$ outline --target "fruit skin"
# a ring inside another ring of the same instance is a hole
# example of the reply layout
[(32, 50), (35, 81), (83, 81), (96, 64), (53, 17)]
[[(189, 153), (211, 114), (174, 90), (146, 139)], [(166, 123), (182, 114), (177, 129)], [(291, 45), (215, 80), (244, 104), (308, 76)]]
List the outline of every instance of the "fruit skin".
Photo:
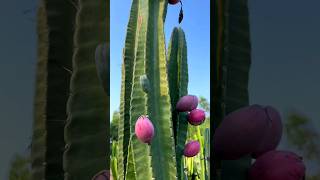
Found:
[(199, 153), (200, 149), (200, 143), (197, 141), (190, 141), (185, 145), (184, 152), (184, 156), (188, 157), (192, 157), (197, 155)]
[(286, 151), (270, 151), (257, 158), (255, 162), (249, 170), (249, 180), (304, 180), (306, 168), (302, 160), (302, 157), (300, 157), (296, 154), (292, 152)]
[(137, 137), (141, 142), (150, 144), (152, 139), (154, 135), (154, 127), (152, 123), (147, 117), (148, 116), (140, 116), (136, 122), (135, 127), (135, 133)]
[(168, 3), (173, 5), (178, 3), (179, 2), (181, 1), (179, 0), (168, 0)]
[(110, 175), (110, 171), (108, 170), (104, 170), (100, 172), (95, 175), (92, 179), (93, 180), (112, 180), (111, 176)]
[(216, 130), (215, 132), (213, 141), (214, 141), (213, 147), (215, 155), (219, 158), (225, 160), (234, 160), (250, 154), (259, 146), (266, 132), (268, 124), (267, 117), (265, 111), (263, 107), (259, 105), (251, 105), (239, 109), (227, 115)]
[(262, 138), (261, 143), (257, 149), (252, 153), (252, 157), (255, 158), (256, 158), (268, 151), (275, 150), (278, 145), (280, 142), (282, 136), (283, 126), (281, 121), (281, 117), (279, 112), (274, 108), (270, 106), (267, 106), (264, 108), (267, 115), (268, 125), (268, 127), (263, 139)]
[(188, 115), (188, 122), (191, 124), (196, 126), (202, 124), (205, 120), (205, 111), (204, 111), (200, 109), (195, 109), (191, 111)]
[(177, 103), (176, 108), (177, 111), (182, 112), (191, 111), (197, 108), (198, 104), (198, 98), (196, 96), (192, 95), (188, 95), (181, 97)]

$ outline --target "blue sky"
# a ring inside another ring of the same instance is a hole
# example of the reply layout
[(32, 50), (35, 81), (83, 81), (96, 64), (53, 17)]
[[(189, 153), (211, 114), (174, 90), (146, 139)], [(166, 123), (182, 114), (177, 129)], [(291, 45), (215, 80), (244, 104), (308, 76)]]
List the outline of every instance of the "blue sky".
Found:
[[(174, 5), (168, 5), (168, 10), (165, 25), (165, 35), (167, 46), (173, 27), (181, 27), (185, 30), (188, 52), (189, 83), (189, 94), (200, 95), (206, 97), (209, 101), (210, 97), (210, 0), (195, 1), (183, 0), (184, 19), (180, 25), (177, 23), (180, 8), (180, 4)], [(110, 117), (112, 116), (112, 112), (119, 108), (121, 80), (121, 72), (122, 50), (124, 46), (126, 31), (132, 0), (124, 0), (120, 1), (116, 0), (111, 0), (110, 29), (110, 41), (111, 52), (110, 56), (111, 70), (110, 84), (111, 88)]]

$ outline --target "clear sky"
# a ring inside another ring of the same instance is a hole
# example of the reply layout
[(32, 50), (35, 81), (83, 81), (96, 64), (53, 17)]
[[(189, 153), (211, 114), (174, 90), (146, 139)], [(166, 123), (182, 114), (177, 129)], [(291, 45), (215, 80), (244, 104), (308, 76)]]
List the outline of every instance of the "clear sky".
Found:
[[(168, 10), (165, 25), (165, 36), (167, 44), (168, 45), (171, 33), (174, 27), (181, 27), (185, 30), (188, 52), (189, 83), (189, 94), (193, 94), (198, 96), (201, 95), (205, 97), (209, 100), (210, 98), (210, 0), (195, 1), (193, 0), (182, 0), (183, 4), (184, 16), (183, 22), (179, 25), (178, 18), (180, 8), (180, 4), (172, 5), (168, 4)], [(111, 53), (110, 57), (111, 63), (111, 75), (110, 79), (111, 85), (111, 102), (110, 113), (119, 108), (121, 80), (121, 72), (122, 50), (124, 46), (127, 25), (129, 18), (129, 14), (132, 0), (111, 0), (111, 5), (110, 7), (111, 11), (110, 20), (111, 28), (110, 35), (111, 39), (110, 41)]]
[[(320, 1), (316, 0), (309, 0), (304, 3), (299, 0), (280, 0), (257, 1), (251, 0), (250, 7), (251, 36), (252, 40), (252, 64), (250, 72), (249, 90), (250, 98), (250, 103), (255, 103), (274, 106), (279, 110), (285, 124), (288, 111), (294, 109), (308, 116), (312, 120), (313, 126), (319, 134), (320, 126), (320, 113), (319, 109), (320, 95), (320, 33), (320, 25), (319, 21), (320, 17), (319, 9), (320, 5)], [(285, 136), (283, 136), (279, 149), (294, 151), (301, 155), (302, 154), (288, 146)], [(307, 164), (307, 173), (314, 172), (319, 172), (319, 163), (316, 167), (309, 162)]]
[(35, 18), (35, 9), (37, 5), (37, 0), (26, 0), (22, 1), (18, 0), (10, 0), (6, 1), (1, 1), (0, 12), (0, 123), (0, 180), (8, 180), (5, 176), (7, 172), (9, 163), (14, 153), (26, 153), (28, 145), (31, 141), (31, 133), (33, 110), (33, 105), (34, 83), (36, 59), (36, 33), (35, 29), (36, 25)]

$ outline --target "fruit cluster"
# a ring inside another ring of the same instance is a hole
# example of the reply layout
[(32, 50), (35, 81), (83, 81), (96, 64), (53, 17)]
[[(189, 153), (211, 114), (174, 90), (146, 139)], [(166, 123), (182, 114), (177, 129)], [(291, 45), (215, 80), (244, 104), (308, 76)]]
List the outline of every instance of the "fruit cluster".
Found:
[[(197, 109), (198, 103), (198, 99), (196, 96), (192, 95), (188, 95), (184, 96), (177, 102), (176, 109), (179, 112), (189, 112), (187, 116), (187, 118), (188, 122), (192, 125), (197, 126), (201, 124), (205, 121), (205, 113), (202, 109)], [(141, 115), (136, 122), (135, 127), (135, 134), (138, 139), (142, 142), (145, 143), (150, 144), (154, 135), (154, 127), (152, 123), (146, 115)], [(197, 141), (190, 141), (185, 145), (184, 152), (184, 156), (188, 157), (192, 157), (197, 155), (199, 153), (200, 149), (200, 143)]]
[(281, 139), (283, 129), (280, 114), (276, 109), (270, 106), (253, 105), (246, 107), (244, 107), (227, 115), (216, 130), (214, 136), (214, 152), (217, 158), (224, 160), (235, 160), (250, 154), (251, 157), (256, 159), (249, 171), (249, 180), (301, 180), (305, 175), (305, 167), (303, 163), (302, 158), (292, 152), (275, 150), (277, 147)]

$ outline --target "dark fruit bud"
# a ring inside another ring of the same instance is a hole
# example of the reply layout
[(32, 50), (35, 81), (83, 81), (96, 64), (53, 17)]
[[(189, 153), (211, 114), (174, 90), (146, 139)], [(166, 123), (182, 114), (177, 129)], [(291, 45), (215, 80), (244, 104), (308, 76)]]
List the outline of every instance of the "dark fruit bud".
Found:
[(178, 3), (180, 0), (168, 0), (168, 3), (173, 5)]
[(247, 107), (242, 108), (227, 115), (220, 124), (216, 130), (214, 136), (214, 151), (218, 158), (228, 160), (233, 160), (238, 159), (246, 155), (253, 153), (259, 146), (266, 132), (269, 123), (268, 122), (267, 117), (265, 111), (263, 107), (259, 105), (252, 105)]
[(302, 180), (305, 176), (306, 167), (301, 159), (301, 157), (292, 152), (286, 151), (270, 151), (258, 157), (255, 162), (252, 166), (249, 171), (249, 180)]
[(102, 170), (104, 171), (101, 171), (95, 175), (92, 179), (93, 180), (111, 180), (110, 175), (110, 171), (106, 170)]
[(270, 106), (269, 106), (264, 107), (264, 108), (267, 118), (268, 124), (267, 129), (263, 138), (261, 141), (261, 142), (257, 149), (252, 153), (252, 157), (255, 158), (256, 158), (268, 151), (275, 150), (278, 145), (280, 142), (282, 135), (283, 126), (282, 125), (280, 113), (274, 108)]

